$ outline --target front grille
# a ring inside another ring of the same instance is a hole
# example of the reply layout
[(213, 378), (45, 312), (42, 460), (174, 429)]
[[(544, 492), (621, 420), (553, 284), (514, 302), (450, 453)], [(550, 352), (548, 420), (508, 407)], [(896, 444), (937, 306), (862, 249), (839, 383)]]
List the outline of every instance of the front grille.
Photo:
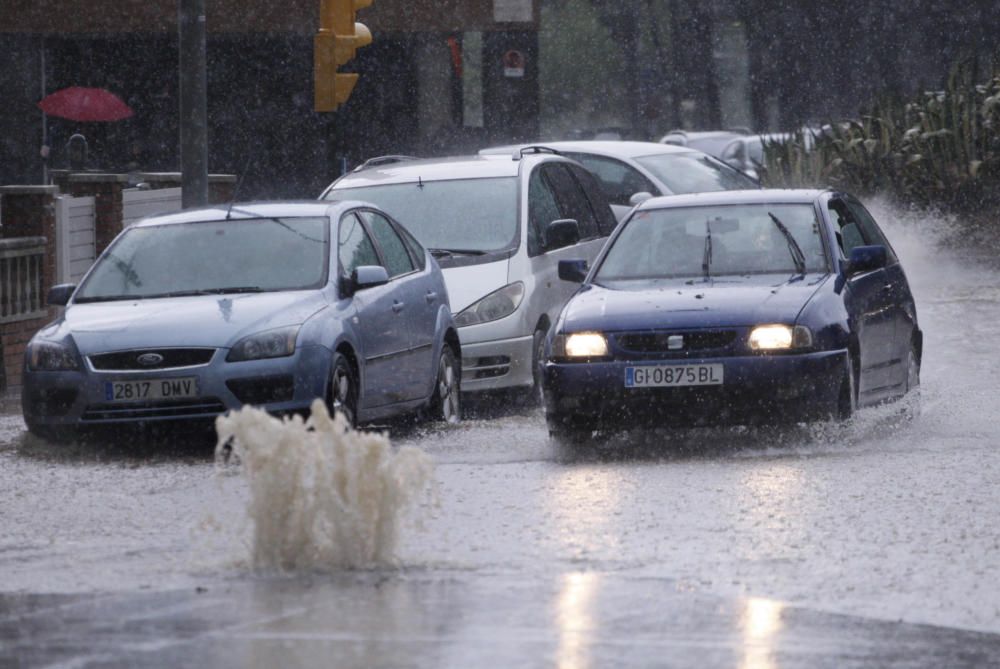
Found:
[(82, 421), (106, 421), (156, 419), (185, 417), (186, 418), (209, 417), (221, 414), (226, 411), (226, 407), (220, 400), (213, 398), (198, 399), (175, 402), (133, 403), (127, 404), (100, 404), (88, 406), (81, 417)]
[(498, 356), (494, 356), (474, 358), (463, 358), (462, 365), (463, 379), (474, 379), (493, 378), (506, 375), (510, 370), (511, 360), (509, 356), (503, 355)]
[(264, 404), (274, 402), (290, 401), (294, 394), (294, 378), (290, 375), (276, 375), (278, 376), (238, 379), (233, 379), (226, 381), (227, 388), (244, 404)]
[[(682, 353), (686, 351), (702, 351), (723, 349), (731, 345), (736, 339), (736, 332), (732, 330), (707, 330), (705, 331), (673, 332), (656, 332), (628, 333), (617, 335), (615, 339), (619, 347), (628, 351), (640, 353)], [(678, 336), (683, 337), (683, 346), (678, 349), (670, 349), (669, 344), (669, 338)]]
[[(162, 349), (140, 349), (99, 354), (89, 356), (90, 363), (95, 370), (106, 371), (130, 371), (159, 370), (194, 366), (208, 364), (215, 352), (214, 348), (164, 348)], [(160, 356), (160, 360), (154, 363), (140, 363), (139, 358), (143, 356), (151, 357)]]

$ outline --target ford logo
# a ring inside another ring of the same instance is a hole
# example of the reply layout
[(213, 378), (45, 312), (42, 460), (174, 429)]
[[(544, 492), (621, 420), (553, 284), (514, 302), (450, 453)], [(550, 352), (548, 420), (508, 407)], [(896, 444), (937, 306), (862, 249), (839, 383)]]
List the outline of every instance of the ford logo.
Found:
[(145, 353), (137, 356), (137, 361), (140, 365), (148, 367), (159, 365), (164, 360), (163, 356), (157, 353)]

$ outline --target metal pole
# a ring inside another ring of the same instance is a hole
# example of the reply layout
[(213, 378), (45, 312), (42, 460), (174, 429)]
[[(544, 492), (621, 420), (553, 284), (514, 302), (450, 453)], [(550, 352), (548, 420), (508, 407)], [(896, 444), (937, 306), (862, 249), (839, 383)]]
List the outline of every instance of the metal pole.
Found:
[[(42, 168), (42, 181), (43, 185), (49, 185), (49, 158), (51, 154), (51, 148), (48, 144), (47, 114), (43, 110), (42, 115), (42, 149), (43, 153), (42, 157), (43, 161)], [(40, 65), (41, 97), (44, 98), (46, 94), (47, 83), (46, 76), (46, 62), (45, 39), (44, 34), (40, 39)]]
[(182, 179), (182, 206), (186, 208), (204, 206), (208, 201), (207, 109), (206, 41), (205, 0), (179, 0), (179, 6), (180, 144)]

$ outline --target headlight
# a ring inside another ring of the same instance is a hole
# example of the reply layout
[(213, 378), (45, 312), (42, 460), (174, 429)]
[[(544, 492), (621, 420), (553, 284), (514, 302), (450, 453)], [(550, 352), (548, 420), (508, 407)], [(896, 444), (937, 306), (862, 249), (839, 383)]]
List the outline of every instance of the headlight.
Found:
[(760, 351), (783, 350), (806, 348), (812, 346), (812, 337), (811, 332), (806, 326), (770, 325), (754, 327), (749, 336), (749, 345), (751, 349)]
[(248, 336), (238, 342), (230, 351), (226, 359), (230, 362), (282, 357), (294, 354), (296, 339), (300, 326), (296, 325), (267, 331)]
[(564, 359), (581, 359), (605, 357), (608, 353), (607, 340), (603, 334), (594, 332), (583, 332), (566, 335), (562, 334), (556, 336), (553, 341), (552, 357)]
[(36, 341), (29, 343), (27, 350), (28, 368), (33, 371), (63, 371), (80, 369), (77, 358), (74, 350), (65, 345), (49, 341)]
[(524, 283), (517, 282), (508, 285), (484, 297), (458, 314), (455, 319), (456, 326), (461, 327), (494, 321), (505, 317), (513, 313), (519, 307), (524, 295)]

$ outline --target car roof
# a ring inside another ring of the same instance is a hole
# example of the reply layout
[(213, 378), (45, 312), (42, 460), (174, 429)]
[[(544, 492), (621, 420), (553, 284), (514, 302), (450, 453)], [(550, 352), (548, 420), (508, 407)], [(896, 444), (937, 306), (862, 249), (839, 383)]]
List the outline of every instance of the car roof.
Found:
[[(518, 175), (521, 161), (511, 159), (510, 155), (500, 156), (486, 156), (472, 155), (427, 159), (407, 160), (374, 166), (346, 174), (335, 182), (334, 187), (350, 186), (359, 187), (387, 184), (412, 182), (418, 178), (425, 181), (499, 177), (514, 177)], [(531, 160), (535, 154), (527, 154), (522, 159)], [(537, 154), (549, 156), (553, 154)]]
[(651, 155), (668, 154), (679, 154), (702, 153), (689, 147), (653, 142), (618, 140), (569, 140), (567, 141), (539, 142), (528, 144), (516, 144), (486, 148), (480, 151), (480, 155), (511, 155), (517, 150), (526, 146), (543, 146), (563, 152), (589, 153), (620, 158), (633, 158)]
[(161, 225), (175, 223), (186, 223), (223, 220), (227, 218), (235, 220), (243, 220), (256, 218), (325, 216), (340, 204), (336, 201), (302, 200), (304, 201), (279, 201), (221, 204), (169, 213), (153, 215), (135, 223), (133, 227), (143, 227), (149, 225)]
[(813, 203), (823, 194), (831, 191), (820, 189), (756, 189), (748, 190), (717, 191), (655, 197), (647, 200), (638, 206), (636, 210), (648, 210), (666, 208), (746, 204), (800, 204)]

